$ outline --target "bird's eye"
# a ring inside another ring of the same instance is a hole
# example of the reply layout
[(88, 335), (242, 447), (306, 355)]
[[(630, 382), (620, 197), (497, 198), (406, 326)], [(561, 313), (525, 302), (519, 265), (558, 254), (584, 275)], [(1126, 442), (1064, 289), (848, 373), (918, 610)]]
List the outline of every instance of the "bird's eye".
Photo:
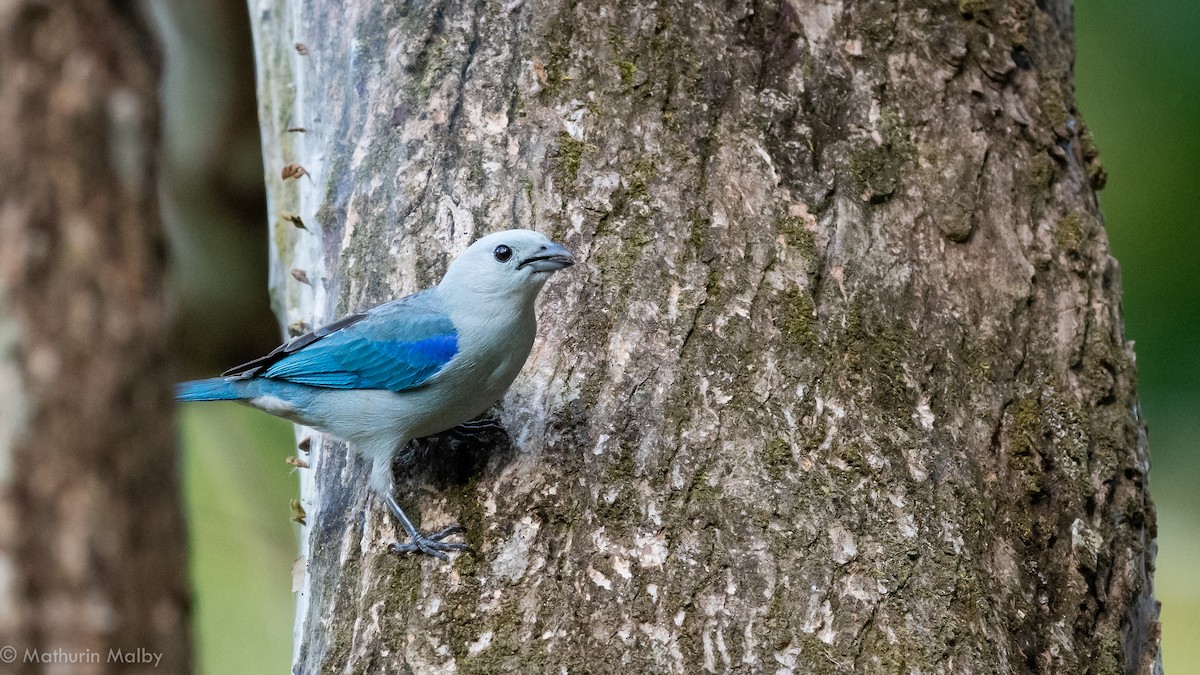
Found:
[(508, 261), (512, 256), (512, 252), (511, 248), (505, 245), (499, 245), (494, 250), (494, 256), (497, 261), (503, 263)]

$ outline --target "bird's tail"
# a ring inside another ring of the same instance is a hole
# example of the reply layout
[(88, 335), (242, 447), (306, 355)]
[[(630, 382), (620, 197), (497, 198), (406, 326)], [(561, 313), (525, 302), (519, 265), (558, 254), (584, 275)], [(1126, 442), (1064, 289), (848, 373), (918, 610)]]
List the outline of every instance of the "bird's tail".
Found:
[(176, 401), (203, 401), (236, 400), (244, 397), (238, 382), (222, 378), (213, 378), (201, 380), (187, 381), (176, 385)]

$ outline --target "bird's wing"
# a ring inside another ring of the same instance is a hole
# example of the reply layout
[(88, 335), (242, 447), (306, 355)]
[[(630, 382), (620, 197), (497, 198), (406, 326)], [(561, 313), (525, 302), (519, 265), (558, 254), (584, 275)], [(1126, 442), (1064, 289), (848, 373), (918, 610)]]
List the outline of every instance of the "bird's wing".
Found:
[(340, 389), (383, 389), (401, 391), (420, 386), (445, 366), (458, 351), (456, 330), (449, 317), (436, 309), (425, 294), (417, 294), (375, 308), (365, 313), (352, 315), (289, 341), (264, 357), (227, 371), (226, 376), (270, 378), (313, 386)]

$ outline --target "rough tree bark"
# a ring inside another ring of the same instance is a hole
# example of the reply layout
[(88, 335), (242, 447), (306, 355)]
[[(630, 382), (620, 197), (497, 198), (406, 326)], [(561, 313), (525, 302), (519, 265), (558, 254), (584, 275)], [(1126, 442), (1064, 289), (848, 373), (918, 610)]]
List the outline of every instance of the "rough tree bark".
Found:
[(97, 0), (68, 3), (18, 0), (0, 5), (0, 279), (0, 633), (0, 660), (43, 672), (26, 654), (60, 664), (76, 658), (84, 665), (49, 666), (47, 672), (100, 672), (156, 665), (186, 673), (189, 662), (185, 541), (177, 482), (169, 371), (166, 364), (168, 325), (164, 299), (164, 245), (157, 207), (154, 169), (158, 130), (157, 79), (158, 55), (145, 24), (126, 3)]
[(512, 443), (426, 444), (398, 476), (426, 528), (462, 521), (479, 553), (447, 563), (386, 555), (396, 527), (365, 491), (364, 466), (335, 445), (317, 444), (301, 490), (308, 515), (297, 632), (297, 672), (763, 672), (1148, 672), (1158, 657), (1157, 607), (1152, 595), (1155, 511), (1146, 490), (1147, 448), (1136, 401), (1134, 356), (1122, 333), (1118, 268), (1110, 256), (1094, 192), (1105, 179), (1072, 95), (1072, 14), (1067, 0), (643, 2), (252, 0), (274, 251), (273, 295), (284, 324), (296, 330), (436, 282), (449, 257), (481, 233), (511, 227), (541, 228), (573, 247), (582, 263), (550, 284), (541, 307), (542, 335), (525, 373), (500, 409)]

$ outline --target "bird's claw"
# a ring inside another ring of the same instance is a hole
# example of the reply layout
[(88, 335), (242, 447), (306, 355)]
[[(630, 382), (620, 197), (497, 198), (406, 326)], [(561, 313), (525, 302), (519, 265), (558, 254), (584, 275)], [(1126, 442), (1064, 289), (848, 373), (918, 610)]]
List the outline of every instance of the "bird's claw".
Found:
[(475, 551), (470, 545), (460, 542), (447, 542), (442, 540), (448, 536), (467, 531), (461, 526), (456, 524), (427, 535), (419, 533), (406, 543), (395, 542), (389, 545), (388, 550), (396, 554), (413, 553), (420, 553), (432, 556), (442, 560), (450, 560), (444, 551), (465, 551), (475, 555)]

